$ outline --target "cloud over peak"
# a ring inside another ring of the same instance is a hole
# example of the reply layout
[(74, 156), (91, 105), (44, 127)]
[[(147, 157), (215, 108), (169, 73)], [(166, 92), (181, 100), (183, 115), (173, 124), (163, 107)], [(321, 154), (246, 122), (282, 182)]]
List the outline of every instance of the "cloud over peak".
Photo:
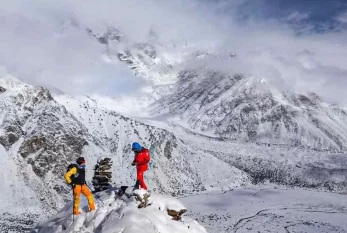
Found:
[[(207, 60), (206, 66), (223, 67), (224, 72), (240, 72), (265, 78), (278, 85), (294, 91), (315, 91), (334, 102), (344, 102), (345, 96), (344, 91), (347, 86), (345, 60), (347, 53), (346, 30), (325, 30), (316, 34), (314, 30), (317, 15), (324, 15), (320, 12), (308, 11), (296, 1), (289, 1), (282, 6), (267, 4), (262, 1), (237, 0), (232, 2), (223, 0), (214, 1), (180, 0), (171, 1), (139, 0), (104, 0), (100, 1), (82, 0), (70, 1), (66, 0), (54, 1), (33, 0), (29, 2), (14, 0), (1, 4), (0, 12), (0, 63), (9, 72), (31, 83), (56, 87), (68, 93), (85, 94), (95, 93), (114, 96), (131, 94), (151, 84), (148, 80), (134, 76), (132, 71), (119, 61), (105, 59), (111, 51), (87, 33), (86, 29), (90, 28), (96, 33), (104, 33), (108, 27), (116, 27), (126, 38), (128, 43), (119, 46), (129, 46), (133, 43), (148, 42), (151, 33), (155, 32), (159, 53), (167, 59), (181, 60), (182, 54), (198, 51), (217, 53), (231, 52), (237, 55), (236, 59), (216, 60)], [(335, 19), (344, 24), (345, 13), (340, 13)], [(297, 29), (304, 31), (308, 33), (298, 33)], [(274, 6), (283, 11), (275, 10)], [(329, 29), (329, 23), (324, 26)]]

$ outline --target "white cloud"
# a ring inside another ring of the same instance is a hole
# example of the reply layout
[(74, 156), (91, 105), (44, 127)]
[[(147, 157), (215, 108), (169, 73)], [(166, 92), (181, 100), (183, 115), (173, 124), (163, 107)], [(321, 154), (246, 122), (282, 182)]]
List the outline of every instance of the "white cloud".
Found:
[(289, 16), (288, 14), (287, 20), (292, 21), (298, 22), (309, 18), (309, 14), (307, 13), (302, 13), (295, 11), (296, 12), (292, 12)]
[(183, 4), (183, 1), (174, 3), (167, 1), (118, 0), (88, 1), (81, 0), (73, 1), (34, 0), (30, 1), (12, 0), (0, 5), (0, 64), (6, 67), (9, 72), (26, 81), (57, 87), (71, 93), (88, 93), (94, 91), (105, 94), (105, 88), (108, 94), (128, 93), (140, 88), (146, 82), (139, 77), (135, 77), (131, 71), (122, 63), (107, 63), (101, 58), (105, 52), (105, 46), (100, 44), (97, 40), (88, 36), (85, 29), (90, 28), (104, 32), (107, 26), (116, 26), (132, 42), (142, 42), (146, 40), (150, 29), (154, 28), (160, 36), (163, 43), (168, 43), (180, 41), (194, 41), (198, 35), (203, 40), (214, 41), (215, 31), (202, 16), (193, 12), (198, 6), (194, 4)]
[(336, 18), (337, 21), (341, 23), (347, 23), (347, 11), (341, 14), (337, 17)]
[[(220, 52), (229, 51), (237, 54), (237, 59), (218, 60), (210, 61), (204, 65), (214, 66), (227, 72), (242, 72), (269, 79), (278, 86), (296, 91), (310, 90), (315, 91), (332, 101), (338, 101), (345, 104), (347, 83), (347, 70), (346, 66), (347, 48), (347, 32), (334, 32), (322, 34), (308, 34), (299, 36), (287, 25), (282, 22), (254, 20), (243, 22), (236, 20), (235, 13), (243, 0), (236, 0), (227, 14), (220, 14), (223, 1), (216, 5), (208, 1), (203, 3), (193, 0), (156, 1), (152, 0), (104, 0), (100, 1), (84, 0), (67, 1), (38, 0), (26, 1), (14, 0), (0, 5), (0, 65), (5, 66), (8, 71), (16, 74), (20, 77), (33, 82), (50, 84), (70, 93), (84, 93), (95, 92), (103, 94), (131, 93), (146, 84), (143, 79), (136, 77), (121, 63), (107, 63), (101, 58), (106, 48), (93, 38), (86, 36), (85, 27), (104, 30), (106, 25), (115, 26), (132, 41), (143, 41), (147, 39), (149, 30), (153, 27), (159, 36), (162, 44), (185, 41), (189, 48)], [(287, 19), (293, 21), (305, 20), (310, 15), (294, 11)], [(180, 53), (183, 48), (178, 47), (174, 51), (169, 50), (165, 53)]]

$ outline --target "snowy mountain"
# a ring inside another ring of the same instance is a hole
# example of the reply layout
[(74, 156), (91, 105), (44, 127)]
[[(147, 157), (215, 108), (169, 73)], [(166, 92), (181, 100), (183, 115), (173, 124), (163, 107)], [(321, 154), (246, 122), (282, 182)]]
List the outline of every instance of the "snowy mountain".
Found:
[(176, 116), (183, 125), (197, 132), (216, 137), (244, 142), (254, 142), (273, 145), (283, 145), (309, 148), (320, 151), (342, 152), (347, 150), (347, 115), (346, 111), (336, 106), (330, 105), (313, 93), (296, 94), (282, 91), (263, 79), (238, 74), (231, 76), (217, 70), (206, 69), (198, 70), (182, 70), (179, 75), (179, 81), (172, 94), (166, 96), (158, 102), (154, 108), (153, 112), (159, 111), (165, 115)]
[[(234, 19), (220, 21), (208, 10), (193, 3), (169, 1), (109, 1), (103, 4), (93, 2), (65, 1), (54, 4), (39, 2), (8, 1), (0, 11), (2, 38), (0, 69), (0, 232), (24, 232), (36, 226), (34, 232), (58, 232), (65, 228), (72, 232), (112, 232), (114, 227), (120, 232), (131, 232), (141, 229), (133, 219), (139, 218), (146, 226), (140, 230), (160, 232), (183, 231), (195, 232), (206, 232), (195, 222), (187, 217), (183, 223), (168, 221), (163, 202), (176, 200), (161, 195), (169, 195), (179, 198), (189, 206), (187, 214), (198, 220), (211, 232), (257, 232), (263, 230), (279, 232), (346, 232), (345, 225), (339, 223), (346, 211), (338, 202), (341, 196), (317, 194), (317, 198), (328, 198), (323, 204), (317, 200), (310, 200), (317, 190), (345, 192), (347, 176), (347, 113), (345, 109), (328, 103), (316, 93), (290, 90), (279, 80), (314, 79), (327, 81), (324, 76), (337, 80), (345, 74), (343, 65), (332, 66), (346, 55), (335, 51), (345, 47), (328, 45), (323, 37), (310, 47), (313, 38), (304, 36), (281, 38), (277, 45), (270, 44), (279, 36), (257, 26), (248, 34), (243, 34), (244, 26), (228, 31)], [(112, 170), (114, 186), (135, 184), (135, 169), (130, 164), (134, 157), (130, 147), (135, 140), (149, 149), (152, 158), (146, 181), (158, 204), (141, 212), (134, 207), (134, 201), (114, 200), (113, 193), (103, 193), (107, 207), (99, 204), (97, 212), (84, 214), (74, 223), (70, 225), (71, 191), (63, 178), (67, 166), (81, 155), (87, 159), (87, 180), (91, 179), (93, 172), (92, 167), (100, 156), (110, 157), (113, 162)], [(256, 189), (263, 184), (316, 190), (290, 193), (273, 190), (266, 192)], [(29, 85), (9, 75), (16, 74), (19, 79), (41, 84), (46, 88)], [(283, 43), (287, 43), (294, 51), (282, 51)], [(262, 65), (273, 75), (282, 77), (267, 77), (267, 71), (262, 73)], [(317, 222), (311, 221), (313, 213), (320, 213)], [(293, 198), (297, 195), (303, 197), (298, 204)], [(336, 221), (326, 217), (330, 214), (336, 216)], [(258, 41), (247, 41), (254, 36)], [(319, 46), (327, 49), (315, 51)], [(245, 188), (255, 186), (256, 191)], [(281, 198), (291, 201), (284, 204)]]
[[(0, 78), (0, 85), (4, 91), (0, 95), (1, 120), (0, 124), (1, 154), (1, 187), (3, 200), (9, 200), (1, 211), (1, 231), (6, 231), (10, 229), (25, 230), (29, 226), (55, 212), (71, 197), (70, 189), (62, 178), (68, 164), (74, 161), (77, 157), (82, 155), (87, 159), (89, 168), (88, 173), (90, 179), (93, 172), (91, 168), (99, 156), (110, 156), (114, 162), (113, 170), (114, 180), (117, 184), (132, 184), (135, 180), (135, 171), (130, 165), (133, 158), (130, 148), (132, 141), (139, 141), (149, 148), (152, 156), (152, 160), (148, 174), (150, 188), (158, 192), (170, 193), (174, 195), (202, 191), (221, 180), (233, 177), (235, 186), (249, 181), (247, 174), (232, 166), (209, 156), (214, 166), (220, 169), (210, 171), (211, 176), (205, 177), (207, 164), (198, 162), (204, 159), (202, 155), (193, 151), (181, 140), (177, 138), (171, 132), (133, 120), (94, 104), (93, 100), (86, 97), (83, 101), (67, 96), (56, 97), (57, 101), (53, 98), (48, 90), (38, 87), (33, 87), (8, 76)], [(19, 219), (24, 222), (23, 212), (29, 220), (20, 225), (15, 222)], [(10, 208), (16, 203), (17, 209)]]
[[(91, 168), (99, 156), (110, 156), (114, 162), (113, 171), (115, 184), (132, 184), (135, 179), (135, 172), (130, 165), (132, 158), (130, 147), (131, 141), (139, 141), (151, 150), (152, 159), (148, 174), (149, 185), (152, 190), (173, 195), (184, 195), (203, 191), (228, 190), (245, 185), (269, 182), (293, 186), (320, 188), (344, 191), (347, 175), (346, 167), (347, 161), (345, 155), (313, 150), (309, 148), (293, 147), (289, 145), (274, 145), (235, 141), (227, 141), (221, 138), (204, 136), (174, 123), (167, 124), (149, 119), (134, 120), (123, 116), (103, 106), (102, 101), (87, 97), (73, 97), (66, 95), (59, 95), (52, 97), (48, 90), (25, 84), (11, 77), (7, 76), (0, 79), (1, 92), (0, 96), (1, 112), (1, 180), (2, 199), (7, 201), (1, 211), (1, 231), (7, 232), (11, 230), (20, 231), (28, 229), (57, 211), (71, 198), (70, 188), (65, 185), (63, 175), (67, 165), (81, 155), (86, 157), (88, 162), (88, 177), (91, 178), (92, 172)], [(13, 204), (18, 208), (12, 209)]]
[[(28, 85), (8, 76), (0, 78), (0, 104), (1, 110), (0, 134), (1, 154), (4, 158), (1, 163), (2, 188), (4, 199), (10, 200), (2, 211), (2, 230), (16, 229), (20, 231), (29, 228), (57, 211), (71, 196), (63, 178), (66, 166), (81, 155), (85, 156), (89, 164), (88, 176), (92, 175), (92, 167), (99, 156), (109, 156), (115, 161), (113, 169), (115, 183), (132, 184), (135, 178), (135, 172), (130, 165), (132, 158), (130, 147), (131, 141), (139, 141), (151, 150), (152, 160), (148, 174), (150, 188), (158, 192), (180, 195), (195, 192), (217, 190), (229, 190), (242, 185), (270, 182), (292, 186), (322, 188), (332, 190), (344, 190), (347, 173), (345, 166), (347, 162), (344, 155), (330, 153), (345, 150), (344, 124), (346, 117), (344, 110), (327, 104), (314, 94), (295, 95), (279, 91), (264, 80), (241, 75), (229, 76), (217, 71), (202, 69), (198, 70), (183, 70), (177, 74), (177, 80), (169, 83), (160, 80), (152, 85), (153, 89), (139, 99), (135, 96), (133, 100), (141, 107), (134, 112), (142, 110), (144, 115), (158, 117), (135, 120), (121, 115), (113, 110), (123, 108), (122, 101), (115, 99), (85, 96), (75, 97), (60, 93), (52, 96), (48, 90)], [(196, 54), (188, 59), (204, 59), (207, 55)], [(141, 64), (139, 59), (135, 71), (145, 70)], [(21, 200), (21, 204), (14, 210), (9, 207)], [(138, 53), (131, 52), (136, 55), (128, 55), (131, 60), (139, 58)], [(140, 75), (150, 74), (154, 70), (148, 69)], [(167, 73), (175, 77), (176, 68)], [(133, 103), (128, 99), (123, 99), (127, 105)], [(14, 181), (10, 181), (7, 177), (19, 177)], [(166, 122), (159, 122), (152, 119), (166, 119)], [(144, 107), (150, 106), (151, 112), (145, 111)], [(149, 80), (155, 76), (148, 75)], [(115, 59), (122, 59), (116, 55)]]
[[(255, 142), (264, 144), (297, 146), (322, 151), (342, 152), (347, 150), (347, 114), (345, 110), (336, 106), (327, 103), (314, 93), (310, 92), (297, 93), (283, 90), (266, 79), (228, 71), (223, 67), (213, 66), (205, 68), (203, 64), (216, 63), (230, 59), (237, 59), (235, 54), (225, 52), (221, 53), (204, 52), (185, 45), (178, 45), (173, 49), (166, 46), (154, 39), (150, 39), (142, 44), (128, 42), (125, 36), (116, 29), (112, 28), (95, 37), (105, 46), (107, 57), (112, 61), (118, 60), (126, 64), (137, 75), (146, 78), (151, 84), (149, 89), (141, 94), (141, 98), (133, 98), (133, 105), (143, 106), (135, 109), (144, 116), (166, 118), (170, 120), (194, 131), (205, 135), (244, 142)], [(115, 100), (115, 105), (122, 105), (122, 100)], [(114, 107), (121, 111), (125, 109)], [(149, 113), (145, 108), (150, 108)]]

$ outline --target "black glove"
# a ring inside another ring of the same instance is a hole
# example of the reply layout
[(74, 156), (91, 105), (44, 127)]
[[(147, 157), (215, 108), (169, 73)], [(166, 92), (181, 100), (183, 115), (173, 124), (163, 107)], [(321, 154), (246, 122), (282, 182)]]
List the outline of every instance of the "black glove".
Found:
[(131, 165), (134, 166), (136, 165), (136, 161), (133, 161)]
[(72, 189), (74, 189), (76, 185), (72, 183), (68, 184), (70, 185)]

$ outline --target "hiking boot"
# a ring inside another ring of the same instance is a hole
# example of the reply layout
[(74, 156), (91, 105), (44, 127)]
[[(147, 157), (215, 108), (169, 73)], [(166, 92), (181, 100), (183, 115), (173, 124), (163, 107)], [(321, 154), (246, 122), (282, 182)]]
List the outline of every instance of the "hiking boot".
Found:
[(94, 204), (92, 204), (89, 206), (90, 212), (96, 209)]
[(81, 211), (73, 211), (74, 216), (75, 215), (77, 215), (81, 214)]

